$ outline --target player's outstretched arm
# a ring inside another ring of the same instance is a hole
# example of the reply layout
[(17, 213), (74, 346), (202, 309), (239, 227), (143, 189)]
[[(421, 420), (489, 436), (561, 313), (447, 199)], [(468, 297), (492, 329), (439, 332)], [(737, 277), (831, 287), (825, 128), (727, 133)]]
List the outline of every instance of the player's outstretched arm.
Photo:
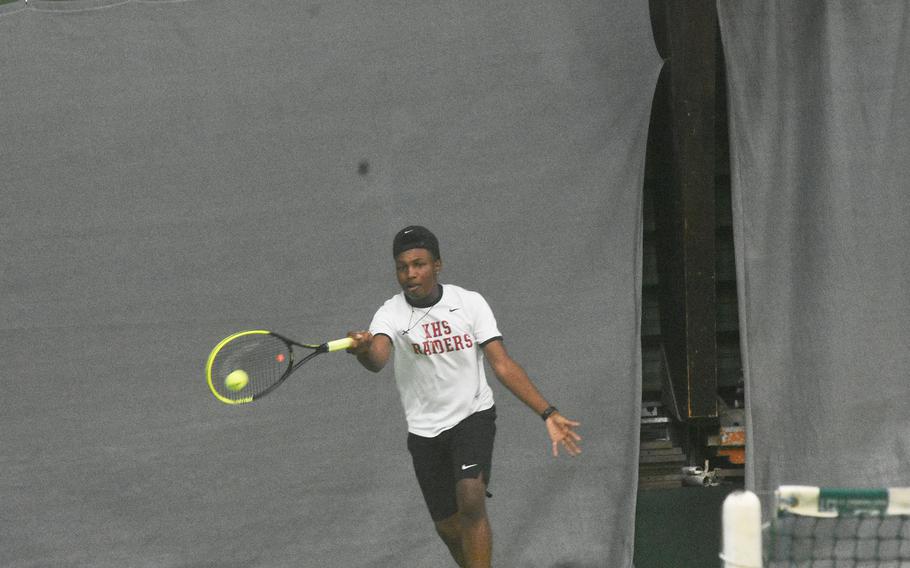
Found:
[(354, 343), (347, 351), (355, 355), (362, 366), (373, 372), (378, 372), (384, 368), (390, 356), (392, 348), (390, 339), (384, 335), (373, 335), (368, 331), (351, 331), (347, 336), (353, 339)]
[[(542, 396), (523, 368), (509, 356), (502, 342), (497, 339), (484, 345), (484, 353), (499, 381), (518, 398), (540, 416), (551, 407), (550, 403)], [(582, 452), (578, 444), (582, 438), (573, 430), (581, 424), (567, 418), (556, 411), (550, 414), (546, 420), (546, 426), (552, 445), (553, 456), (558, 456), (560, 443), (570, 455), (575, 456)]]

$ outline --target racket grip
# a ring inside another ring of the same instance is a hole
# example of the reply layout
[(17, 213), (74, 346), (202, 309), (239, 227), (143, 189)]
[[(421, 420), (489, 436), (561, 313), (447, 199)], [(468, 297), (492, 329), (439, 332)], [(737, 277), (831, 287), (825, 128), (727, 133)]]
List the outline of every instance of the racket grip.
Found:
[(327, 351), (330, 352), (338, 351), (347, 349), (352, 346), (354, 340), (349, 337), (344, 338), (326, 342)]

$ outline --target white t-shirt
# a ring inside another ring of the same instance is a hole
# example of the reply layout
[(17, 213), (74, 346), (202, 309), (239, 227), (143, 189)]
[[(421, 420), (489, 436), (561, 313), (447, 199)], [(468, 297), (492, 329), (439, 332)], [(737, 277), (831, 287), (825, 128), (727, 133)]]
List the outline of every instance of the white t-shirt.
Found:
[(421, 308), (410, 306), (402, 292), (391, 298), (376, 312), (369, 329), (372, 334), (389, 336), (394, 348), (394, 373), (410, 432), (423, 437), (433, 437), (453, 427), (473, 413), (491, 408), (494, 404), (492, 391), (486, 379), (482, 345), (501, 336), (491, 309), (483, 297), (478, 293), (448, 284), (442, 286), (441, 298), (431, 307)]

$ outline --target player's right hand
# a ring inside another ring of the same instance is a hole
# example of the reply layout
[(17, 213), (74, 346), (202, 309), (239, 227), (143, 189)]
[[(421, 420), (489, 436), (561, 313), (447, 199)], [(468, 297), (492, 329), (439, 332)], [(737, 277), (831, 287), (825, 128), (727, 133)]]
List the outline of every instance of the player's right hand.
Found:
[(351, 347), (347, 349), (348, 352), (356, 355), (368, 351), (372, 342), (373, 336), (369, 331), (351, 331), (346, 335), (350, 338), (354, 340), (354, 341)]

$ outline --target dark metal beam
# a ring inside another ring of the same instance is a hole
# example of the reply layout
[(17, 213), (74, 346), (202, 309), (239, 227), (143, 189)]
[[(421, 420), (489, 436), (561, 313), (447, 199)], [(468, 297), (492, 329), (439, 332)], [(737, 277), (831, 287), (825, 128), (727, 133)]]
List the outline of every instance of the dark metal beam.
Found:
[(655, 100), (655, 111), (666, 112), (663, 157), (657, 160), (655, 212), (658, 237), (658, 258), (661, 286), (660, 300), (662, 336), (666, 349), (671, 380), (679, 398), (685, 405), (680, 414), (692, 419), (717, 417), (715, 249), (715, 132), (716, 14), (714, 0), (656, 0), (652, 3), (652, 19), (659, 51), (667, 59), (662, 101)]

